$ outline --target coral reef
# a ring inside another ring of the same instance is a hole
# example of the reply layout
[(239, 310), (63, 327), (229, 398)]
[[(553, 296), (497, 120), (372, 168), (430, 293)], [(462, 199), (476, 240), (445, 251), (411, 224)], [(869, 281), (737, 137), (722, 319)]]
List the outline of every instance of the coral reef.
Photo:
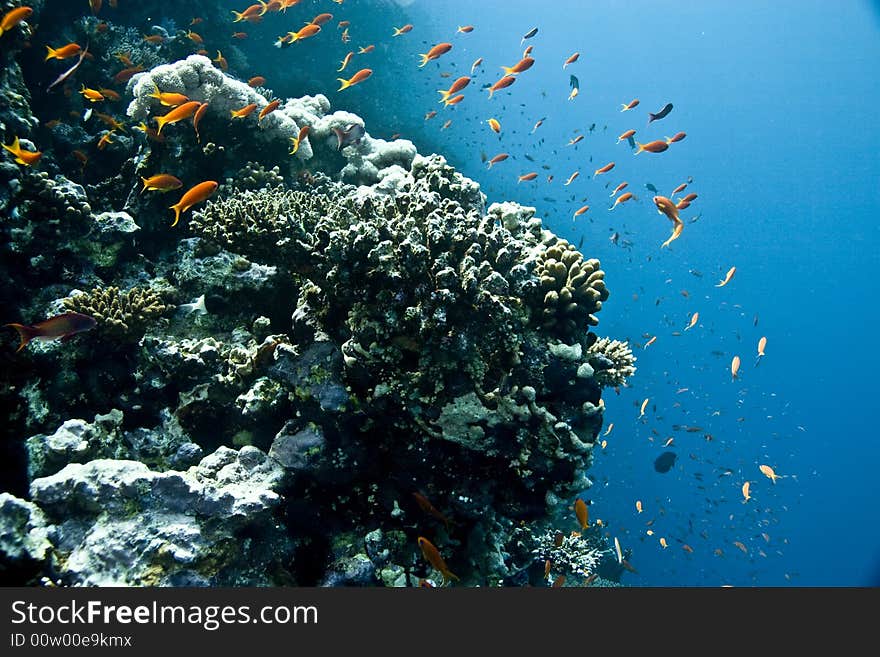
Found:
[(89, 315), (96, 319), (101, 330), (112, 336), (136, 341), (141, 337), (150, 325), (168, 309), (159, 295), (152, 289), (135, 287), (121, 292), (117, 286), (107, 288), (95, 288), (88, 292), (75, 292), (62, 300), (64, 307), (69, 310)]
[[(1, 229), (10, 259), (1, 265), (15, 280), (2, 297), (25, 321), (70, 309), (96, 318), (97, 330), (68, 341), (38, 343), (17, 357), (21, 367), (4, 372), (0, 392), (16, 423), (7, 433), (24, 437), (17, 496), (0, 495), (0, 565), (20, 573), (14, 583), (73, 585), (418, 585), (419, 578), (445, 579), (422, 558), (416, 538), (424, 535), (438, 547), (464, 586), (537, 584), (543, 560), (571, 578), (593, 576), (605, 557), (604, 539), (596, 531), (559, 538), (550, 521), (569, 514), (567, 500), (592, 486), (587, 474), (603, 418), (602, 387), (623, 385), (636, 369), (628, 345), (590, 332), (609, 294), (600, 265), (548, 229), (532, 207), (488, 202), (478, 183), (458, 173), (441, 155), (420, 155), (411, 141), (372, 137), (361, 117), (334, 107), (323, 94), (287, 99), (263, 118), (231, 119), (230, 111), (251, 104), (264, 109), (272, 96), (222, 72), (163, 11), (161, 24), (143, 23), (152, 44), (138, 30), (89, 17), (72, 22), (72, 34), (89, 38), (95, 60), (83, 61), (83, 79), (127, 79), (127, 116), (143, 130), (122, 123), (97, 158), (98, 142), (122, 116), (85, 114), (78, 94), (63, 102), (71, 120), (39, 129), (24, 85), (12, 68), (6, 77), (22, 137), (46, 150), (37, 172), (0, 161), (0, 203), (10, 217)], [(162, 173), (179, 177), (184, 190), (205, 179), (224, 182), (212, 198), (189, 209), (179, 227), (169, 228), (167, 195), (142, 189), (138, 178)], [(156, 88), (209, 105), (197, 133), (190, 120), (147, 134), (167, 109), (153, 95)], [(229, 60), (238, 71), (247, 68), (243, 53), (230, 51)], [(290, 142), (307, 126), (308, 134), (291, 157)], [(121, 54), (135, 64), (119, 72)], [(157, 4), (144, 0), (144, 19)]]
[(271, 515), (281, 500), (275, 490), (284, 471), (255, 447), (245, 447), (238, 451), (222, 448), (186, 471), (154, 472), (138, 461), (97, 459), (84, 464), (72, 463), (53, 475), (33, 480), (30, 494), (38, 508), (6, 495), (0, 499), (0, 521), (8, 525), (13, 518), (32, 527), (26, 535), (27, 541), (0, 546), (6, 559), (25, 553), (33, 558), (49, 560), (56, 584), (88, 586), (201, 585), (232, 585), (268, 583), (272, 573), (268, 568), (282, 569), (291, 549), (290, 540), (276, 527)]
[(588, 361), (594, 372), (594, 378), (600, 385), (613, 387), (624, 385), (629, 377), (633, 376), (636, 370), (635, 364), (636, 358), (627, 343), (605, 337), (599, 339), (588, 348)]
[(570, 337), (584, 330), (585, 325), (596, 326), (599, 320), (594, 315), (602, 308), (602, 304), (610, 295), (604, 283), (604, 274), (597, 259), (584, 260), (583, 255), (565, 240), (560, 239), (545, 250), (539, 257), (536, 274), (540, 277), (541, 288), (544, 293), (543, 328), (554, 335), (564, 338)]

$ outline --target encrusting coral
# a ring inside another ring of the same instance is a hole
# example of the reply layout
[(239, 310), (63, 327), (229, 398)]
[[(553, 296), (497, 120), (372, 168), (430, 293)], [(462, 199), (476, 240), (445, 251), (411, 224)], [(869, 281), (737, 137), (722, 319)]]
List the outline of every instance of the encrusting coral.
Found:
[(135, 287), (121, 292), (117, 286), (106, 288), (94, 288), (90, 292), (77, 294), (63, 299), (62, 304), (66, 309), (89, 315), (96, 319), (100, 328), (113, 335), (136, 340), (140, 338), (148, 327), (152, 323), (168, 309), (158, 294), (151, 289)]
[(636, 369), (634, 365), (636, 359), (627, 342), (623, 342), (604, 337), (599, 339), (587, 349), (588, 361), (594, 370), (594, 378), (600, 385), (613, 387), (624, 385), (627, 379), (635, 374)]

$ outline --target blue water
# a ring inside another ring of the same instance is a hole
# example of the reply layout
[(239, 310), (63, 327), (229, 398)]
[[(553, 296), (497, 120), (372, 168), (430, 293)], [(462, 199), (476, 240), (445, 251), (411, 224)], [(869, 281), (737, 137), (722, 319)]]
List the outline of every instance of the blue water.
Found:
[[(390, 39), (391, 27), (375, 16), (363, 20), (352, 43), (315, 44), (335, 67), (350, 47), (375, 42), (378, 50), (355, 60), (351, 73), (369, 57), (375, 78), (342, 94), (328, 91), (333, 103), (369, 117), (368, 131), (383, 137), (399, 131), (425, 151), (441, 151), (463, 173), (480, 181), (490, 201), (508, 199), (534, 206), (550, 227), (602, 261), (612, 295), (599, 316), (598, 333), (644, 345), (644, 334), (658, 336), (649, 348), (636, 347), (638, 372), (627, 389), (606, 392), (606, 422), (615, 425), (592, 470), (591, 511), (632, 554), (637, 573), (626, 573), (623, 582), (635, 585), (877, 585), (880, 581), (880, 533), (874, 508), (879, 448), (874, 424), (877, 362), (874, 325), (878, 240), (880, 131), (876, 131), (880, 11), (866, 1), (656, 3), (651, 1), (553, 2), (553, 12), (525, 2), (413, 2), (402, 15), (416, 27), (409, 35)], [(687, 223), (680, 239), (661, 252), (671, 224), (654, 209), (646, 182), (666, 194), (690, 176), (699, 198), (682, 215)], [(502, 65), (513, 66), (522, 56), (521, 36), (534, 26), (534, 67), (492, 98), (479, 87), (500, 78)], [(630, 127), (641, 142), (685, 131), (688, 137), (664, 153), (635, 155), (615, 138)], [(448, 87), (479, 56), (485, 60), (456, 108), (438, 106), (436, 90)], [(679, 459), (671, 472), (658, 475), (651, 465), (669, 436)], [(417, 54), (443, 40), (455, 44), (451, 52), (419, 70)], [(639, 199), (608, 212), (610, 190), (624, 180)], [(320, 2), (301, 11), (335, 11), (334, 22), (357, 8), (350, 1), (335, 10)], [(670, 116), (646, 128), (647, 114), (669, 102), (675, 103)], [(479, 155), (506, 152), (512, 157), (487, 171)], [(618, 164), (610, 174), (592, 181), (592, 170), (612, 160)], [(774, 486), (757, 468), (769, 463), (782, 478)], [(754, 368), (757, 341), (767, 336), (767, 356)], [(580, 95), (569, 102), (569, 73), (579, 77)], [(730, 380), (732, 355), (743, 358), (739, 381)], [(573, 148), (566, 142), (595, 123), (595, 130)], [(714, 287), (734, 264), (738, 270), (729, 286)], [(577, 50), (581, 59), (563, 72), (561, 62)], [(678, 336), (693, 313), (699, 311), (698, 326)], [(500, 137), (484, 124), (492, 116), (502, 123)], [(752, 500), (744, 504), (740, 487), (750, 480)], [(672, 424), (703, 427), (703, 432), (673, 431)], [(517, 184), (518, 175), (538, 171), (536, 181)], [(634, 111), (620, 113), (620, 103), (642, 101)], [(573, 221), (572, 213), (586, 202), (592, 210)], [(637, 419), (642, 399), (651, 398), (644, 419)], [(455, 33), (464, 23), (476, 26), (471, 34)], [(562, 184), (575, 169), (581, 176), (567, 187)], [(621, 234), (617, 246), (608, 241), (613, 231)]]

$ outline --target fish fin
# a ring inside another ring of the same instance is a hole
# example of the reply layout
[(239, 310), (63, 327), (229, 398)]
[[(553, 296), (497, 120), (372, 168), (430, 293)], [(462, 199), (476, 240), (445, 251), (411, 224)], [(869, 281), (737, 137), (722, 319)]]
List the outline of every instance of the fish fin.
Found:
[(25, 325), (17, 323), (12, 323), (4, 325), (13, 328), (19, 333), (20, 340), (20, 344), (15, 353), (17, 353), (23, 350), (31, 340), (35, 338), (40, 333), (35, 328)]
[(337, 138), (338, 142), (337, 147), (337, 151), (341, 149), (344, 136), (343, 131), (337, 128), (332, 128), (333, 131)]
[(649, 118), (647, 123), (649, 124), (655, 120), (657, 119), (656, 114), (650, 113), (649, 111)]
[(341, 87), (337, 90), (339, 92), (351, 86), (351, 85), (348, 80), (343, 79), (341, 78), (337, 78), (337, 81), (341, 83)]
[(180, 204), (176, 204), (168, 208), (175, 211), (175, 217), (174, 221), (171, 225), (171, 227), (176, 226), (179, 221), (181, 212)]
[[(47, 54), (44, 60), (44, 61), (48, 61), (50, 59), (54, 57), (57, 57), (57, 51), (49, 46), (47, 44), (46, 46), (47, 50)], [(1, 34), (3, 32), (1, 31), (0, 31)]]
[(428, 55), (426, 54), (419, 54), (419, 55), (422, 59), (421, 63), (420, 63), (419, 67), (423, 67), (430, 61)]

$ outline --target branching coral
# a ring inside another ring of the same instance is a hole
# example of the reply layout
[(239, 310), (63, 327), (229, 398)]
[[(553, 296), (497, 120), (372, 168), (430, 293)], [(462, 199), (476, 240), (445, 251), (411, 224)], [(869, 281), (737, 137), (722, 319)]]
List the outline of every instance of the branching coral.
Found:
[(275, 187), (256, 190), (240, 191), (229, 197), (209, 202), (203, 210), (195, 212), (189, 226), (195, 235), (241, 254), (253, 255), (269, 262), (283, 261), (286, 257), (295, 261), (297, 253), (301, 254), (302, 250), (297, 241), (308, 239), (308, 227), (317, 224), (320, 218), (331, 209), (331, 200), (324, 195), (293, 191), (288, 191), (281, 187)]
[(258, 190), (277, 187), (284, 186), (285, 182), (280, 170), (278, 166), (268, 169), (259, 163), (249, 161), (245, 166), (240, 169), (232, 179), (227, 179), (227, 183), (239, 190)]
[(595, 259), (585, 260), (583, 256), (575, 247), (564, 240), (560, 240), (548, 248), (539, 258), (536, 273), (540, 278), (541, 288), (544, 293), (544, 306), (542, 320), (543, 328), (551, 334), (562, 338), (575, 337), (588, 326), (597, 326), (598, 320), (595, 316), (609, 295), (599, 261)]
[(549, 530), (536, 539), (537, 545), (532, 551), (536, 559), (543, 561), (549, 560), (555, 572), (562, 571), (567, 574), (588, 577), (593, 574), (602, 557), (603, 552), (588, 535), (580, 533), (565, 535), (556, 530)]
[(634, 365), (636, 358), (626, 342), (622, 342), (605, 337), (598, 340), (587, 349), (588, 361), (594, 372), (594, 378), (601, 386), (617, 386), (624, 385), (627, 379), (635, 373), (636, 369)]
[(154, 290), (135, 287), (122, 292), (116, 286), (106, 288), (95, 288), (88, 292), (64, 298), (62, 302), (66, 309), (90, 315), (97, 320), (100, 328), (115, 336), (132, 340), (138, 340), (150, 325), (169, 308), (162, 301), (160, 296)]

